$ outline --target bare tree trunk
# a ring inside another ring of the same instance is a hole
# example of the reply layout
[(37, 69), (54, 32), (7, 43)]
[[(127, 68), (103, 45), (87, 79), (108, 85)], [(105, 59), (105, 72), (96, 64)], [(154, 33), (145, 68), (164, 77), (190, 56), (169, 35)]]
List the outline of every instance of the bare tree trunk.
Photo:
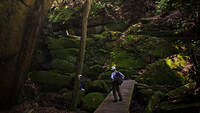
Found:
[(85, 9), (83, 13), (82, 24), (82, 32), (80, 44), (79, 53), (77, 60), (76, 69), (76, 75), (74, 85), (74, 87), (72, 101), (70, 109), (71, 111), (75, 111), (77, 107), (79, 95), (80, 85), (80, 75), (82, 74), (82, 70), (83, 64), (85, 53), (86, 42), (87, 34), (87, 30), (88, 18), (91, 6), (91, 2), (90, 0), (86, 0), (85, 7)]

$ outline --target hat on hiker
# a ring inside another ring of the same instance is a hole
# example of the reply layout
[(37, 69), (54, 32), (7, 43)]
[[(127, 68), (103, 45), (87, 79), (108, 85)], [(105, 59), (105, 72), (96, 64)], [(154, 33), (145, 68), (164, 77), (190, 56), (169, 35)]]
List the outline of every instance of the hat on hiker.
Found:
[(112, 65), (111, 70), (116, 70), (116, 68), (117, 67), (113, 66)]

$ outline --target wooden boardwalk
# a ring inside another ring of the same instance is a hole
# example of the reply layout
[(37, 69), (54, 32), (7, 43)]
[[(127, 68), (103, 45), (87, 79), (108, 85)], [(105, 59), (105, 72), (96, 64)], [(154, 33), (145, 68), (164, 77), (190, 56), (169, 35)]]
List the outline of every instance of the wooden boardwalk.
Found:
[(123, 84), (121, 86), (121, 91), (123, 99), (123, 101), (118, 101), (117, 103), (113, 102), (114, 99), (112, 91), (111, 91), (105, 99), (101, 104), (96, 110), (94, 113), (129, 113), (129, 108), (131, 101), (132, 96), (134, 88), (135, 82), (134, 80), (124, 80)]

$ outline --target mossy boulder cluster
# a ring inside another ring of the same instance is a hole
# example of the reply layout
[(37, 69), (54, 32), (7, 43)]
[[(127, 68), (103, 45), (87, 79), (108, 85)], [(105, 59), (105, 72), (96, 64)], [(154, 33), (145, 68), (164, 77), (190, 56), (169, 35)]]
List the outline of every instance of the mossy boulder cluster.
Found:
[[(186, 65), (186, 57), (179, 52), (183, 50), (175, 42), (171, 42), (162, 37), (156, 37), (153, 35), (144, 35), (140, 33), (141, 29), (147, 29), (152, 27), (147, 26), (143, 26), (144, 28), (137, 27), (140, 25), (134, 25), (127, 28), (127, 22), (122, 22), (114, 23), (103, 19), (103, 15), (89, 18), (86, 51), (82, 74), (84, 80), (81, 81), (81, 87), (85, 89), (84, 93), (80, 93), (79, 105), (82, 105), (87, 111), (93, 112), (104, 99), (106, 94), (110, 93), (111, 87), (111, 82), (110, 77), (111, 73), (110, 67), (114, 65), (116, 66), (118, 71), (122, 72), (125, 76), (125, 79), (131, 79), (135, 74), (140, 76), (135, 80), (141, 85), (137, 85), (139, 93), (145, 95), (144, 100), (145, 103), (154, 103), (158, 100), (149, 102), (152, 95), (157, 96), (158, 94), (160, 99), (161, 92), (164, 94), (176, 87), (179, 87), (186, 84), (189, 80), (181, 71)], [(56, 91), (65, 96), (61, 98), (70, 103), (72, 95), (73, 78), (75, 75), (75, 66), (77, 57), (80, 38), (80, 17), (79, 13), (74, 13), (80, 10), (78, 8), (71, 11), (66, 8), (60, 9), (56, 9), (59, 10), (68, 12), (67, 18), (61, 24), (61, 20), (57, 21), (58, 18), (51, 18), (53, 23), (53, 32), (44, 37), (41, 37), (41, 45), (38, 50), (38, 56), (36, 56), (36, 64), (41, 65), (45, 62), (46, 66), (40, 66), (34, 70), (31, 76), (32, 78), (41, 89), (43, 91)], [(143, 74), (139, 75), (140, 70), (146, 70)], [(155, 107), (156, 104), (153, 104), (149, 107)], [(170, 88), (162, 88), (166, 86), (170, 86)], [(149, 34), (153, 34), (156, 32), (152, 32)], [(161, 85), (162, 87), (157, 87)], [(152, 85), (154, 86), (147, 86)]]

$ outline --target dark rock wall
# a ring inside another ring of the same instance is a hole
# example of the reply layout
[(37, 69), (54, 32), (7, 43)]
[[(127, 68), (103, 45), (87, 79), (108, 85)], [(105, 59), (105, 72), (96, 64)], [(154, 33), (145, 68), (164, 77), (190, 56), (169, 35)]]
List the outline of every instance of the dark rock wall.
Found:
[(34, 52), (38, 36), (41, 30), (42, 20), (43, 22), (44, 17), (48, 10), (51, 5), (52, 0), (3, 0), (0, 4), (0, 108), (4, 108), (9, 106), (15, 103), (17, 95), (23, 85), (24, 79), (28, 73), (31, 62), (32, 57)]

